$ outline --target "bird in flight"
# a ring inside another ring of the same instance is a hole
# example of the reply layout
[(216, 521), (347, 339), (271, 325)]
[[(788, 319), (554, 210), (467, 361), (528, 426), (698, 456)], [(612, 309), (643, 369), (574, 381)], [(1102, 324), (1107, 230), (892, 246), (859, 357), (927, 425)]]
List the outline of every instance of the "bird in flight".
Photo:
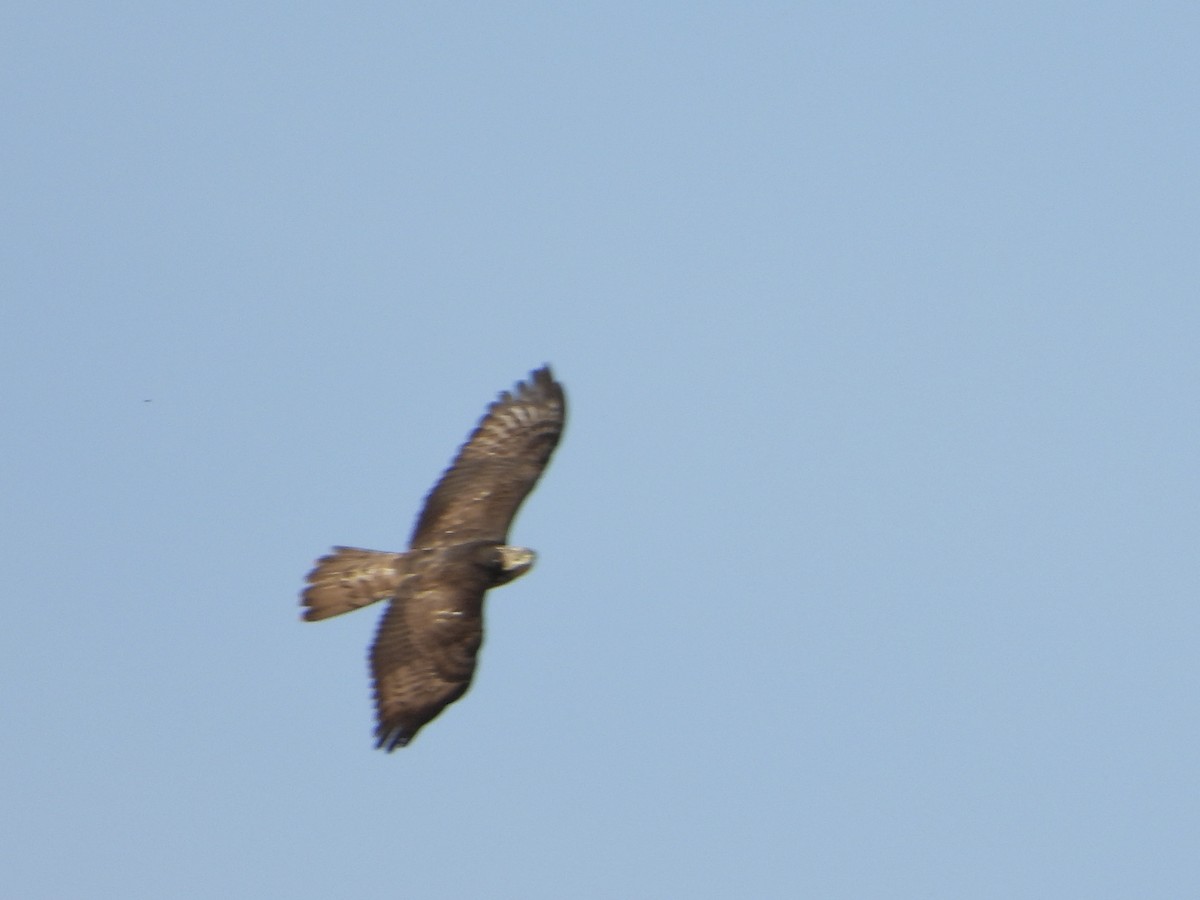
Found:
[(472, 679), (483, 634), (482, 610), (485, 593), (526, 573), (535, 562), (534, 550), (507, 544), (508, 531), (519, 508), (540, 477), (561, 437), (567, 405), (563, 389), (546, 365), (494, 401), (426, 499), (405, 553), (338, 547), (318, 560), (301, 598), (305, 621), (320, 620), (389, 599), (369, 655), (377, 716), (376, 746), (390, 752), (409, 743), (420, 729), (466, 692)]

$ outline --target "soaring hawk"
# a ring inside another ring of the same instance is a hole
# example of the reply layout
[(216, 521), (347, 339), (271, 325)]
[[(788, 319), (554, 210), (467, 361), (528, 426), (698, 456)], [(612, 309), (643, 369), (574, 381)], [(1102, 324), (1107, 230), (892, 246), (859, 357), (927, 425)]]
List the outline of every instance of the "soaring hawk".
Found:
[(533, 566), (535, 551), (507, 544), (507, 535), (518, 508), (537, 482), (560, 438), (565, 419), (565, 393), (546, 365), (493, 402), (452, 463), (428, 495), (405, 553), (338, 547), (317, 561), (302, 597), (305, 620), (316, 621), (388, 599), (370, 654), (377, 718), (377, 747), (391, 751), (408, 744), (419, 730), (469, 689), (483, 635), (482, 605), (486, 591), (521, 576)]

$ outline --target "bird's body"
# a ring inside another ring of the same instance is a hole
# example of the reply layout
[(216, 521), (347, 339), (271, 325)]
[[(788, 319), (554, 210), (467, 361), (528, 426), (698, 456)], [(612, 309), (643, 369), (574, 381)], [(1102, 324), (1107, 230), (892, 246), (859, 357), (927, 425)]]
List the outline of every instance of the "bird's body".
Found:
[(507, 545), (507, 532), (520, 505), (535, 484), (559, 440), (565, 420), (565, 395), (546, 366), (493, 404), (427, 498), (405, 554), (339, 547), (316, 563), (303, 596), (304, 618), (312, 622), (390, 598), (370, 653), (377, 714), (377, 746), (390, 751), (406, 745), (420, 728), (468, 690), (483, 634), (483, 601), (486, 591), (521, 576), (534, 564), (534, 551)]

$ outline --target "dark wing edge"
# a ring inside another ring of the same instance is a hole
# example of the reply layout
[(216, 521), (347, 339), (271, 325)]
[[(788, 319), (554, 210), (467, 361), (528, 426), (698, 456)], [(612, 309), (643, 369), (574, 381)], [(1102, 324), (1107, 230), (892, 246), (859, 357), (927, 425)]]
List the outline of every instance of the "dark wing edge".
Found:
[(528, 381), (518, 383), (512, 392), (504, 391), (492, 404), (427, 497), (410, 542), (412, 548), (452, 544), (470, 540), (506, 541), (509, 528), (522, 502), (538, 481), (561, 437), (565, 423), (566, 401), (563, 386), (555, 380), (548, 364), (532, 372)]

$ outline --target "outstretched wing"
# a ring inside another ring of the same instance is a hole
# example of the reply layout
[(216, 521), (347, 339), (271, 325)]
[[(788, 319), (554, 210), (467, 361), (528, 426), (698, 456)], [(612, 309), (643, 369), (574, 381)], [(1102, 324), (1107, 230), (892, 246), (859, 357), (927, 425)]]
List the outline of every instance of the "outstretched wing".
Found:
[(443, 559), (428, 559), (422, 573), (405, 580), (382, 619), (369, 657), (375, 686), (377, 747), (391, 751), (408, 744), (418, 730), (466, 692), (475, 671), (476, 657), (483, 636), (482, 601), (489, 584), (485, 570), (454, 559), (455, 551), (437, 552)]
[(503, 392), (490, 408), (428, 496), (409, 543), (414, 548), (450, 545), (473, 540), (506, 541), (508, 530), (520, 505), (538, 480), (560, 438), (565, 419), (565, 395), (548, 366), (532, 372), (528, 382), (519, 383), (512, 393)]

